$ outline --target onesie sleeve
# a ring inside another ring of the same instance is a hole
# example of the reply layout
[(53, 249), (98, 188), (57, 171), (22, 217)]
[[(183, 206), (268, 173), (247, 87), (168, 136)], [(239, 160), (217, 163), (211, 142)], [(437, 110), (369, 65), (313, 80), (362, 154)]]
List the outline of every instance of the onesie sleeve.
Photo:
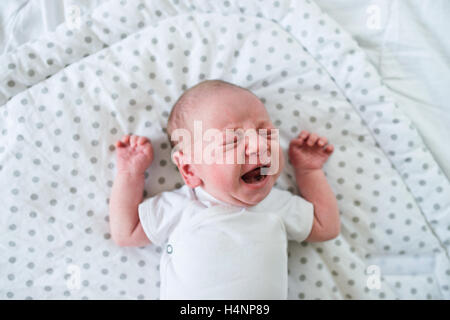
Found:
[(283, 209), (280, 213), (286, 228), (287, 236), (288, 240), (293, 240), (299, 242), (304, 241), (309, 235), (312, 229), (314, 218), (314, 208), (313, 204), (307, 201), (300, 196), (289, 193), (290, 198)]
[(144, 200), (138, 207), (139, 218), (144, 231), (151, 242), (158, 245), (164, 243), (172, 231), (180, 217), (183, 208), (183, 204), (186, 202), (187, 198), (185, 187), (172, 191), (166, 191)]
[(285, 227), (287, 235), (287, 239), (299, 242), (304, 241), (309, 235), (312, 228), (314, 217), (314, 205), (297, 195), (295, 195), (288, 191), (273, 188), (268, 196), (263, 201), (258, 209), (274, 213), (280, 217)]

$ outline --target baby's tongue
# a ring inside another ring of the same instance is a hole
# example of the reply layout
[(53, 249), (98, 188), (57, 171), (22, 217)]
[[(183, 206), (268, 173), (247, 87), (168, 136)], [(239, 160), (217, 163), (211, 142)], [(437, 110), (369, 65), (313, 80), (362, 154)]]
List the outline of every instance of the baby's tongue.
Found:
[(246, 183), (254, 183), (260, 180), (262, 176), (261, 176), (260, 172), (260, 168), (257, 168), (243, 175), (242, 178)]

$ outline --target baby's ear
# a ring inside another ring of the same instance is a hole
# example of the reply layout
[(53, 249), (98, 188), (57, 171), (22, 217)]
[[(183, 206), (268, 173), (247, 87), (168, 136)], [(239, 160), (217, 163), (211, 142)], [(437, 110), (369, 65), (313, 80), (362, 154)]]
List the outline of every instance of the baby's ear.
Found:
[(194, 188), (201, 185), (202, 182), (200, 178), (196, 176), (194, 171), (194, 167), (189, 160), (185, 154), (180, 150), (174, 150), (171, 155), (172, 160), (177, 167), (185, 182), (190, 188)]

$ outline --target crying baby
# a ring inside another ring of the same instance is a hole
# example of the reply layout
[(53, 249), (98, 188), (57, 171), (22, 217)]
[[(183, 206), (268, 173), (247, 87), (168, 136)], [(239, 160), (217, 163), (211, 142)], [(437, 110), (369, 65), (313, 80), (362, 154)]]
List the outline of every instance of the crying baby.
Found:
[(109, 202), (110, 226), (112, 238), (118, 246), (164, 245), (160, 266), (161, 285), (160, 299), (286, 299), (288, 291), (287, 248), (288, 240), (313, 242), (330, 240), (338, 236), (340, 229), (339, 212), (335, 196), (327, 181), (322, 167), (335, 149), (325, 138), (304, 130), (289, 143), (288, 155), (301, 196), (273, 187), (283, 169), (285, 161), (279, 143), (278, 129), (274, 126), (263, 103), (249, 90), (221, 80), (206, 80), (185, 91), (174, 105), (168, 120), (167, 131), (173, 148), (171, 156), (185, 184), (176, 190), (164, 192), (143, 200), (145, 172), (153, 160), (153, 144), (144, 136), (126, 135), (116, 143), (117, 171)]

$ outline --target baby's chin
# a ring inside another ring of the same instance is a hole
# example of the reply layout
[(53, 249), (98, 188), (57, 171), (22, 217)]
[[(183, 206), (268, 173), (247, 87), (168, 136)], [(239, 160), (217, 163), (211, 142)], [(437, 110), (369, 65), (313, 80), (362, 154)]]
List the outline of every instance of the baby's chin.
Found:
[(252, 206), (256, 205), (264, 199), (269, 194), (273, 187), (275, 183), (277, 176), (271, 175), (266, 177), (267, 181), (266, 181), (260, 186), (247, 185), (242, 182), (240, 184), (239, 195), (236, 196), (243, 206)]

